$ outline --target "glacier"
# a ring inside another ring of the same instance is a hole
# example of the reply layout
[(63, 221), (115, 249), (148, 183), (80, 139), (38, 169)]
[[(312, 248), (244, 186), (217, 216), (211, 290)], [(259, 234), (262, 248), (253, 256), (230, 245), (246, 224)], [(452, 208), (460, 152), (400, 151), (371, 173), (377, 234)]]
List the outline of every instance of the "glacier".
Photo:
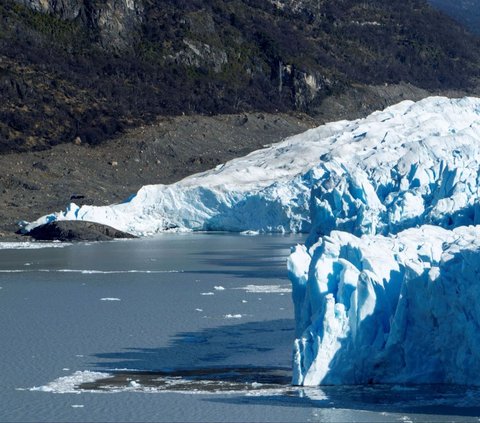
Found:
[[(478, 203), (479, 169), (478, 100), (427, 99), (408, 109), (406, 116), (415, 108), (418, 116), (409, 122), (396, 115), (388, 132), (383, 137), (377, 122), (356, 136), (364, 139), (377, 133), (377, 151), (367, 150), (360, 160), (351, 162), (351, 156), (332, 156), (320, 166), (320, 175), (312, 186), (310, 211), (312, 228), (306, 243), (293, 248), (287, 264), (292, 287), (296, 326), (293, 359), (293, 384), (302, 386), (387, 383), (415, 384), (424, 383), (479, 385), (480, 360), (480, 233)], [(434, 112), (439, 105), (442, 109), (443, 120)], [(463, 120), (471, 113), (471, 120)], [(390, 143), (392, 138), (402, 141)], [(459, 126), (451, 125), (456, 119)]]
[(126, 202), (102, 207), (69, 205), (65, 211), (50, 214), (22, 224), (24, 231), (54, 220), (86, 220), (110, 225), (120, 230), (141, 236), (166, 231), (231, 231), (247, 233), (284, 232), (309, 232), (305, 245), (294, 246), (288, 261), (296, 325), (293, 361), (293, 384), (298, 385), (390, 383), (447, 383), (480, 385), (476, 377), (480, 371), (480, 224), (480, 99), (471, 97), (460, 99), (431, 97), (417, 102), (405, 101), (362, 119), (329, 123), (170, 185), (148, 185)]
[(427, 223), (448, 227), (477, 223), (480, 218), (477, 202), (479, 194), (478, 183), (480, 100), (475, 98), (452, 99), (432, 97), (418, 102), (405, 101), (362, 119), (329, 123), (229, 162), (209, 171), (191, 176), (171, 185), (150, 185), (142, 187), (137, 194), (124, 203), (101, 207), (71, 204), (63, 211), (44, 216), (33, 222), (22, 222), (23, 231), (27, 232), (39, 225), (56, 220), (82, 220), (101, 223), (138, 236), (148, 235), (167, 230), (213, 231), (310, 232), (313, 239), (336, 229), (360, 235), (395, 233), (412, 226)]

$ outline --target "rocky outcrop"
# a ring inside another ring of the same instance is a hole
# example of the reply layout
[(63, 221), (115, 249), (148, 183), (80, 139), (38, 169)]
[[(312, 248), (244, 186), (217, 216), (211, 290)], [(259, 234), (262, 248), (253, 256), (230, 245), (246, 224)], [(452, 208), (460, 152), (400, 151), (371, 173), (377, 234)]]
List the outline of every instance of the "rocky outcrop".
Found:
[(113, 46), (119, 48), (131, 47), (138, 37), (143, 19), (143, 5), (142, 1), (136, 0), (107, 0), (99, 3), (98, 8), (92, 8), (92, 22), (98, 31), (101, 44), (105, 46)]
[(224, 65), (228, 63), (228, 57), (225, 50), (205, 43), (190, 39), (185, 39), (183, 42), (186, 47), (174, 55), (167, 58), (177, 65), (182, 65), (199, 69), (202, 68), (211, 68), (214, 73), (220, 73)]
[(37, 12), (50, 14), (63, 20), (79, 20), (87, 27), (94, 32), (99, 43), (104, 47), (108, 49), (122, 49), (133, 46), (133, 43), (138, 37), (141, 25), (143, 21), (143, 4), (142, 0), (105, 0), (101, 1), (91, 0), (13, 0)]
[(303, 111), (307, 111), (317, 108), (321, 102), (320, 100), (326, 97), (333, 88), (334, 83), (330, 80), (314, 70), (302, 70), (291, 64), (284, 64), (280, 61), (278, 78), (279, 84), (279, 91), (280, 95), (284, 91), (291, 93), (296, 109)]
[(34, 229), (27, 234), (36, 240), (49, 241), (106, 241), (116, 239), (135, 238), (135, 236), (118, 230), (109, 226), (91, 222), (58, 221), (45, 224)]
[(38, 12), (52, 14), (62, 19), (71, 20), (79, 18), (84, 9), (85, 0), (13, 0), (18, 3), (30, 8), (33, 10)]

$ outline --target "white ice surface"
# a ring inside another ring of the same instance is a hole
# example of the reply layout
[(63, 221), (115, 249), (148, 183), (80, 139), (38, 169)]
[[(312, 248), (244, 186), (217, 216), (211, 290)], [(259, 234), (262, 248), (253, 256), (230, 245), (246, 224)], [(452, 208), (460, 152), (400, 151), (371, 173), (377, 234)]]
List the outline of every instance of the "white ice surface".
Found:
[(357, 234), (395, 232), (425, 222), (450, 227), (478, 222), (479, 216), (477, 202), (479, 196), (478, 177), (480, 118), (480, 99), (466, 98), (460, 100), (432, 97), (416, 103), (405, 101), (361, 120), (330, 123), (219, 166), (215, 169), (188, 177), (174, 184), (144, 186), (129, 202), (103, 207), (69, 205), (66, 211), (44, 216), (24, 226), (25, 231), (52, 220), (86, 220), (107, 224), (138, 235), (145, 235), (167, 230), (203, 230), (281, 232), (308, 232), (311, 228), (310, 204), (313, 204), (312, 215), (317, 224), (312, 235), (326, 234), (335, 228)]
[(244, 290), (248, 293), (277, 293), (281, 294), (285, 293), (289, 293), (292, 291), (291, 286), (287, 285), (255, 285), (251, 284), (244, 287), (236, 288), (234, 289), (239, 289)]
[(30, 388), (31, 391), (37, 391), (59, 393), (75, 393), (80, 394), (81, 392), (77, 387), (85, 383), (92, 383), (102, 379), (112, 377), (111, 374), (89, 371), (78, 371), (71, 375), (62, 377), (61, 377), (43, 386)]

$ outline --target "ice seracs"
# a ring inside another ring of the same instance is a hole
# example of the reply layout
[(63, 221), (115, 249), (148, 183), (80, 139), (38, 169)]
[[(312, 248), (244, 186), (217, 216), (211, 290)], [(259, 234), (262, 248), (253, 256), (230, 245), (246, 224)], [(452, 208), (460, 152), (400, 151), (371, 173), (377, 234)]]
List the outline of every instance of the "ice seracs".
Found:
[(129, 202), (103, 207), (70, 205), (65, 212), (53, 213), (23, 226), (25, 231), (52, 220), (87, 220), (109, 225), (136, 235), (146, 235), (166, 230), (203, 230), (281, 232), (310, 232), (312, 218), (317, 223), (312, 234), (313, 238), (338, 228), (359, 235), (365, 233), (393, 233), (425, 222), (450, 227), (477, 222), (479, 214), (476, 204), (479, 195), (477, 182), (479, 158), (480, 100), (475, 98), (455, 100), (434, 96), (416, 103), (406, 101), (360, 120), (334, 122), (309, 131), (225, 164), (206, 172), (188, 177), (174, 184), (144, 186)]
[(299, 245), (290, 257), (289, 266), (293, 288), (297, 330), (294, 352), (293, 383), (300, 385), (389, 383), (441, 383), (479, 385), (480, 363), (480, 301), (480, 226), (462, 227), (452, 230), (426, 225), (419, 228), (411, 228), (391, 237), (365, 235), (360, 238), (338, 230), (322, 238), (308, 249)]

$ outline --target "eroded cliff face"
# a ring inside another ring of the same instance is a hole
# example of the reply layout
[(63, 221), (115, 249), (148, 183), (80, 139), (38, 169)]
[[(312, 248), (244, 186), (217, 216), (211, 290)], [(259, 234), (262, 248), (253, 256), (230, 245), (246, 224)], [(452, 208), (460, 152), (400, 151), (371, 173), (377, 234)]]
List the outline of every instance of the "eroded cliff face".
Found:
[(143, 14), (144, 10), (142, 1), (136, 0), (107, 0), (103, 1), (87, 0), (13, 0), (16, 2), (37, 12), (50, 14), (63, 20), (79, 20), (86, 26), (93, 31), (99, 43), (106, 49), (120, 49), (129, 47), (133, 47), (134, 41), (138, 37), (141, 25), (143, 21)]
[(53, 14), (63, 19), (71, 20), (79, 17), (83, 8), (84, 4), (84, 0), (14, 0), (18, 3), (30, 8), (35, 11), (45, 13)]
[(108, 0), (91, 9), (92, 11), (92, 19), (93, 23), (98, 29), (102, 45), (112, 45), (118, 47), (130, 47), (139, 33), (141, 24), (143, 20), (143, 2), (136, 0)]

